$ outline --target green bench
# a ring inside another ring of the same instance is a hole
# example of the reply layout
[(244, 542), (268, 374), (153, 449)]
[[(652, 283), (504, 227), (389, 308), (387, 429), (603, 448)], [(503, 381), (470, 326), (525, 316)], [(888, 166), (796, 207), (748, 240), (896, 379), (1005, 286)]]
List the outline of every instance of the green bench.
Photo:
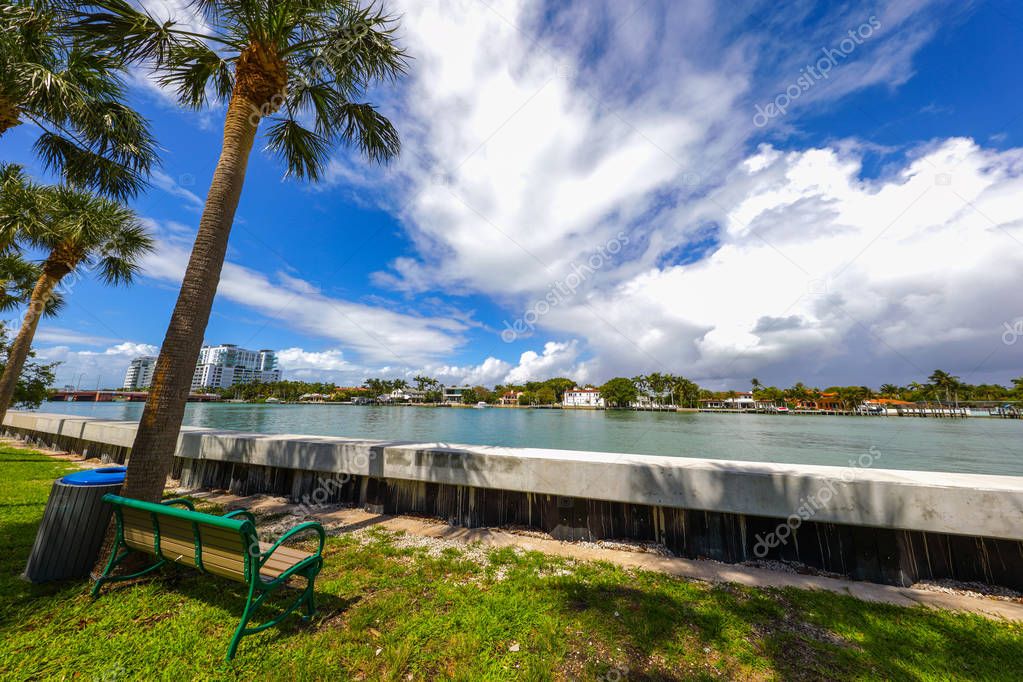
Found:
[[(107, 565), (92, 589), (92, 596), (97, 597), (102, 584), (144, 576), (170, 562), (194, 567), (200, 571), (243, 583), (248, 586), (248, 596), (241, 619), (229, 646), (227, 660), (232, 659), (242, 638), (278, 624), (299, 606), (306, 606), (306, 620), (315, 614), (314, 580), (321, 568), (325, 533), (318, 522), (305, 522), (291, 529), (271, 545), (259, 542), (253, 514), (243, 509), (220, 516), (197, 512), (187, 499), (174, 499), (158, 504), (107, 494), (102, 499), (113, 506), (116, 523), (116, 540)], [(267, 596), (281, 588), (293, 575), (307, 579), (305, 589), (289, 607), (271, 621), (247, 629), (248, 621)], [(112, 571), (134, 552), (153, 556), (156, 562), (130, 575), (112, 576)], [(305, 531), (315, 531), (319, 539), (319, 547), (312, 553), (284, 546), (284, 542)]]

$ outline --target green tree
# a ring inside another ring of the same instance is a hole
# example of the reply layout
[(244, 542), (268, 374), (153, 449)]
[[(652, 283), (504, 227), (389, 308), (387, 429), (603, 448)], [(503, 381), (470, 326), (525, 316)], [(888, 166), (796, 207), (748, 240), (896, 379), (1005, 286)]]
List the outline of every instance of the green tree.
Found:
[(171, 466), (192, 372), (200, 350), (227, 249), (229, 235), (244, 183), (249, 158), (261, 121), (269, 120), (265, 135), (266, 149), (284, 164), (288, 175), (316, 181), (326, 167), (332, 150), (339, 144), (352, 144), (373, 161), (387, 161), (399, 152), (399, 138), (392, 124), (370, 104), (358, 101), (369, 85), (403, 75), (407, 58), (395, 41), (396, 21), (371, 6), (364, 8), (351, 1), (260, 2), (255, 0), (198, 0), (190, 5), (202, 12), (202, 30), (194, 31), (180, 21), (158, 21), (136, 0), (101, 0), (85, 6), (79, 28), (92, 45), (128, 62), (150, 66), (162, 85), (175, 89), (181, 105), (204, 109), (211, 94), (227, 103), (222, 148), (199, 224), (197, 236), (157, 363), (155, 378), (138, 428), (122, 495), (158, 501)]
[[(54, 371), (59, 363), (39, 363), (32, 360), (35, 355), (31, 350), (23, 365), (17, 381), (11, 402), (13, 406), (25, 408), (37, 408), (48, 397), (49, 387), (53, 385), (54, 379)], [(0, 321), (0, 371), (6, 370), (11, 344), (6, 324)]]
[(604, 400), (606, 407), (627, 407), (635, 401), (638, 396), (638, 391), (635, 384), (631, 379), (624, 377), (617, 377), (611, 379), (600, 387), (600, 397)]
[(46, 0), (8, 0), (0, 13), (0, 136), (13, 127), (29, 122), (37, 134), (33, 148), (48, 169), (58, 174), (69, 184), (122, 199), (135, 195), (143, 186), (156, 157), (155, 144), (145, 119), (123, 103), (122, 64), (109, 55), (83, 45), (74, 38), (75, 6), (70, 3)]
[(934, 387), (934, 393), (939, 399), (943, 396), (946, 402), (951, 403), (953, 392), (957, 390), (961, 385), (960, 378), (942, 370), (935, 370), (928, 378), (930, 385)]
[(890, 398), (899, 398), (901, 394), (901, 389), (896, 385), (887, 383), (880, 386), (879, 391), (882, 396)]
[(535, 403), (541, 405), (552, 405), (560, 402), (556, 389), (552, 386), (546, 385), (540, 388), (535, 394)]
[(0, 380), (0, 422), (13, 401), (22, 369), (29, 356), (32, 341), (40, 319), (50, 305), (53, 293), (68, 275), (80, 276), (79, 270), (93, 271), (100, 280), (108, 284), (130, 283), (137, 272), (141, 258), (152, 250), (152, 240), (134, 213), (123, 205), (110, 199), (66, 186), (43, 186), (27, 183), (25, 196), (32, 196), (36, 219), (21, 225), (21, 238), (47, 254), (35, 285), (19, 332), (9, 349), (7, 362)]

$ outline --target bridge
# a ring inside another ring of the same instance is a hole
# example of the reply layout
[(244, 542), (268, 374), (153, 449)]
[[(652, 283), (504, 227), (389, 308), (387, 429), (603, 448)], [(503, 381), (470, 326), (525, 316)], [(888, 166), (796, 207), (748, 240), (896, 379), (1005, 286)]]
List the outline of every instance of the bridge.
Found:
[[(52, 393), (49, 397), (48, 401), (65, 402), (111, 402), (115, 401), (136, 402), (145, 402), (148, 396), (148, 392), (109, 390), (77, 390), (71, 391), (63, 390)], [(205, 402), (220, 401), (220, 396), (216, 394), (200, 394), (192, 393), (186, 398), (190, 402)]]

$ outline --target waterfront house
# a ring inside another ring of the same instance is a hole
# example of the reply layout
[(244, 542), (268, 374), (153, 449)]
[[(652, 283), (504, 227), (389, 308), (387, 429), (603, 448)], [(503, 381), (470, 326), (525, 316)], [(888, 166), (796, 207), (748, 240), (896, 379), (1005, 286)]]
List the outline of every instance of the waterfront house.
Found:
[(419, 402), (423, 402), (425, 398), (425, 392), (412, 388), (397, 388), (387, 395), (388, 402), (402, 402), (406, 403)]
[(604, 400), (600, 395), (599, 389), (593, 388), (576, 388), (565, 391), (562, 403), (563, 407), (568, 407), (589, 408), (593, 409), (606, 407)]
[(498, 401), (500, 405), (506, 406), (519, 405), (519, 398), (525, 393), (522, 391), (508, 391), (501, 396)]
[(700, 408), (705, 409), (751, 410), (757, 409), (760, 404), (753, 397), (752, 392), (732, 392), (733, 397), (725, 398), (708, 398), (699, 400)]
[(467, 385), (463, 385), (461, 386), (445, 386), (443, 390), (443, 395), (442, 402), (446, 404), (459, 405), (463, 403), (463, 394), (467, 391), (472, 390), (472, 387)]

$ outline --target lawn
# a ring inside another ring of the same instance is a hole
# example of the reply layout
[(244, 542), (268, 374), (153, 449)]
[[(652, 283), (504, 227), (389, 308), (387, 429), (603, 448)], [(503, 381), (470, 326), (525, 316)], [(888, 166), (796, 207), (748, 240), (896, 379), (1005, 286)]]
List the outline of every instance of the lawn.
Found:
[(871, 604), (833, 594), (714, 585), (506, 549), (490, 551), (477, 547), (438, 549), (412, 538), (371, 529), (328, 539), (325, 566), (317, 583), (318, 616), (308, 624), (293, 616), (279, 626), (244, 640), (234, 663), (222, 660), (245, 599), (240, 585), (185, 569), (169, 569), (147, 582), (109, 587), (95, 603), (88, 598), (86, 583), (33, 586), (20, 579), (52, 481), (71, 467), (27, 449), (0, 448), (0, 541), (5, 549), (0, 558), (0, 675), (4, 679), (368, 679), (373, 680), (504, 679), (798, 679), (1023, 679), (1023, 626), (954, 613)]

